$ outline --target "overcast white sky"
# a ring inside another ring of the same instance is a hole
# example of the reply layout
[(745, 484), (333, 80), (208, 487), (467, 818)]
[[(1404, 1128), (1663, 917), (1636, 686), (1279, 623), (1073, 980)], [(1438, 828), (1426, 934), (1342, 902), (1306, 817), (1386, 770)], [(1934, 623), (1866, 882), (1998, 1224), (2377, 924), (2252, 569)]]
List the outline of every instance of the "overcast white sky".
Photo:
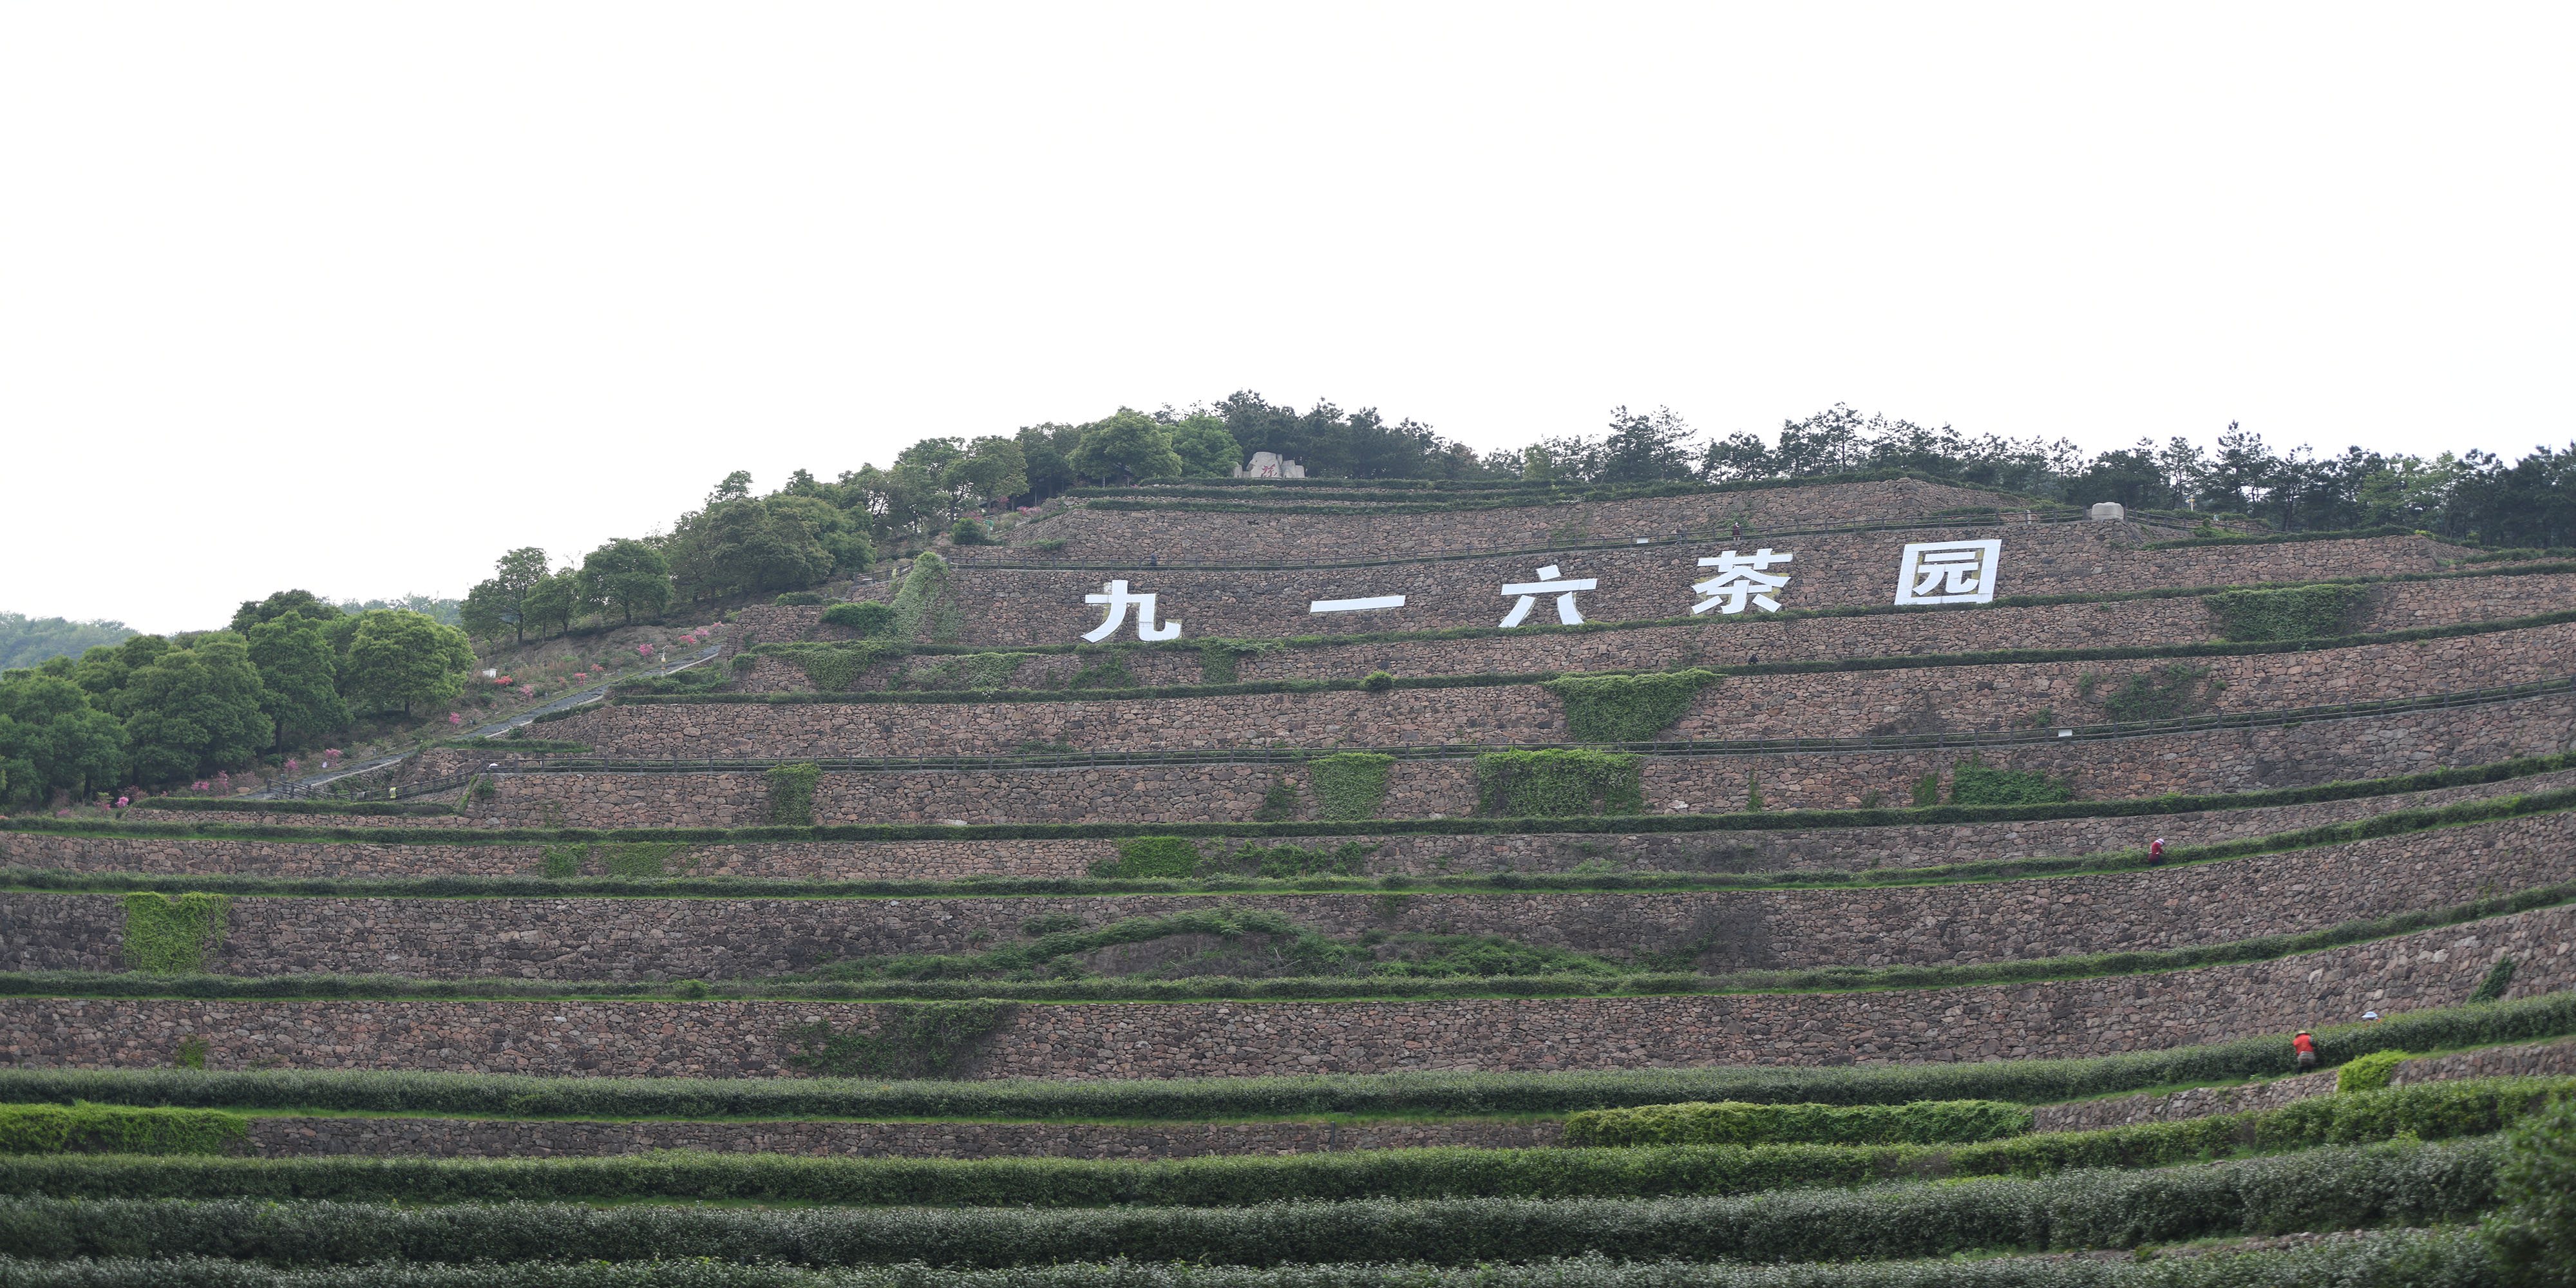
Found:
[(8, 441), (0, 609), (181, 629), (220, 624), (238, 600), (297, 585), (334, 597), (463, 592), (505, 547), (537, 543), (563, 556), (664, 522), (738, 467), (767, 489), (798, 465), (827, 477), (932, 434), (986, 434), (1255, 389), (1278, 401), (1373, 405), (1488, 449), (1598, 427), (1612, 404), (1669, 405), (1705, 431), (1766, 430), (1835, 402), (1978, 432), (2072, 437), (2093, 450), (2242, 423), (2278, 443), (2507, 453), (2568, 439), (2570, 6), (1506, 5), (17, 4), (0, 10), (0, 428)]

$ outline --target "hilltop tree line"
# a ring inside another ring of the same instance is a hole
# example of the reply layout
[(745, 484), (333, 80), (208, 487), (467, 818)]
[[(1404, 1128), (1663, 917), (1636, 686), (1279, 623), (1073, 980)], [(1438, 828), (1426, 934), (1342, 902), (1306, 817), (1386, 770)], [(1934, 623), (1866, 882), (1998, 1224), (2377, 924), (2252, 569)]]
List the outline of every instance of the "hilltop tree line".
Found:
[(1670, 410), (1613, 409), (1603, 433), (1549, 438), (1519, 450), (1480, 454), (1411, 419), (1390, 423), (1373, 408), (1345, 411), (1327, 400), (1301, 411), (1244, 390), (1208, 406), (1143, 412), (1126, 407), (1096, 422), (1035, 424), (1008, 436), (922, 438), (883, 466), (865, 464), (827, 482), (800, 468), (777, 491), (754, 496), (749, 473), (736, 471), (661, 534), (615, 540), (552, 572), (539, 548), (510, 551), (464, 601), (461, 623), (478, 637), (547, 635), (592, 612), (627, 622), (655, 617), (676, 601), (702, 602), (809, 587), (831, 575), (864, 572), (883, 550), (951, 528), (962, 542), (982, 537), (976, 514), (1040, 503), (1080, 484), (1225, 477), (1257, 451), (1278, 452), (1319, 478), (1554, 481), (1598, 485), (1710, 482), (1908, 470), (2080, 505), (2112, 500), (2134, 509), (2244, 514), (2285, 532), (2399, 526), (2495, 545), (2560, 546), (2576, 543), (2576, 443), (2508, 463), (2491, 454), (2388, 455), (2355, 448), (2322, 457), (2306, 446), (2279, 451), (2233, 424), (2208, 450), (2179, 437), (2088, 456), (2071, 441), (1969, 434), (1833, 407), (1763, 435), (1703, 436)]
[(299, 589), (244, 603), (225, 629), (165, 636), (138, 635), (0, 674), (0, 799), (13, 809), (39, 805), (61, 792), (79, 800), (127, 784), (159, 787), (243, 766), (263, 754), (312, 744), (373, 713), (411, 713), (458, 698), (475, 657), (463, 632), (420, 612), (382, 608), (350, 613)]

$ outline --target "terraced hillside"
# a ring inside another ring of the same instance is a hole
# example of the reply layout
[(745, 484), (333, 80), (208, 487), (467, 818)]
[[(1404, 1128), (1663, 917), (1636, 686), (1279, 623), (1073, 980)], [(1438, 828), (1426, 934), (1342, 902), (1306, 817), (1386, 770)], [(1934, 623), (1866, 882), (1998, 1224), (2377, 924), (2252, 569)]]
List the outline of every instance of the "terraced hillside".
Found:
[[(2503, 1133), (2565, 1132), (2576, 1041), (2576, 568), (2380, 533), (2293, 541), (2054, 513), (1971, 488), (1885, 479), (1576, 500), (1529, 487), (1101, 489), (988, 549), (913, 561), (885, 606), (745, 609), (712, 680), (658, 680), (491, 744), (424, 752), (372, 803), (167, 801), (102, 820), (8, 819), (0, 910), (0, 1080), (19, 1153), (0, 1161), (0, 1256), (102, 1258), (99, 1283), (190, 1254), (307, 1269), (484, 1258), (495, 1281), (555, 1263), (713, 1257), (619, 1282), (786, 1283), (832, 1268), (898, 1267), (909, 1284), (1011, 1267), (1018, 1278), (1561, 1279), (1947, 1282), (1952, 1255), (2192, 1244), (2159, 1282), (2493, 1275), (2491, 1244), (2458, 1229), (2393, 1229), (2240, 1251), (2194, 1241), (2456, 1224), (2520, 1200)], [(2288, 1035), (2313, 1029), (2325, 1071), (2301, 1074)]]

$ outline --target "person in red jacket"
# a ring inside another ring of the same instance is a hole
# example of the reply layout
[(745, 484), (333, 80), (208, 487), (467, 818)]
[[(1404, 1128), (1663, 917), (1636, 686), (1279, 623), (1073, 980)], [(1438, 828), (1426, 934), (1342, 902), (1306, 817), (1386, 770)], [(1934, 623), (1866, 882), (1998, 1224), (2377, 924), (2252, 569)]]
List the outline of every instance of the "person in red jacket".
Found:
[(2161, 866), (2164, 860), (2164, 838), (2156, 838), (2151, 843), (2148, 853), (2148, 867)]
[(2317, 1062), (2316, 1048), (2312, 1035), (2304, 1030), (2296, 1034), (2293, 1041), (2297, 1067), (2301, 1072), (2312, 1070)]

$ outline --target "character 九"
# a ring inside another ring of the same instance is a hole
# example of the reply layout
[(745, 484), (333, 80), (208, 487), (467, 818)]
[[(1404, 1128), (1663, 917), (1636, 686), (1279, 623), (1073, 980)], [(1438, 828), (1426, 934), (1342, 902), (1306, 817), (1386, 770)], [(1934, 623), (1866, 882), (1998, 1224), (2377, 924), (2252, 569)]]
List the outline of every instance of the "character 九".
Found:
[(1906, 544), (1903, 549), (1895, 605), (1992, 603), (1997, 589), (2000, 539)]
[(1539, 595), (1554, 594), (1557, 614), (1561, 624), (1580, 625), (1584, 619), (1576, 603), (1576, 592), (1596, 589), (1598, 582), (1595, 578), (1561, 579), (1559, 565), (1547, 565), (1534, 570), (1541, 580), (1535, 582), (1507, 584), (1500, 588), (1499, 595), (1518, 597), (1516, 604), (1499, 624), (1503, 628), (1519, 627), (1528, 619)]
[(1692, 586), (1693, 591), (1710, 597), (1692, 607), (1691, 614), (1700, 615), (1717, 606), (1722, 614), (1740, 614), (1751, 604), (1767, 612), (1779, 612), (1781, 604), (1768, 593), (1784, 586), (1791, 576), (1765, 572), (1772, 565), (1792, 561), (1794, 553), (1762, 548), (1751, 555), (1741, 555), (1733, 550), (1723, 550), (1719, 556), (1697, 559), (1698, 567), (1718, 569), (1717, 574)]
[(1086, 604), (1106, 606), (1105, 618), (1099, 626), (1083, 635), (1083, 639), (1097, 643), (1111, 638), (1125, 622), (1132, 606), (1138, 612), (1137, 637), (1145, 641), (1168, 641), (1180, 637), (1182, 624), (1177, 618), (1155, 625), (1157, 595), (1153, 593), (1130, 593), (1128, 581), (1114, 580), (1104, 583), (1103, 593), (1084, 596)]

